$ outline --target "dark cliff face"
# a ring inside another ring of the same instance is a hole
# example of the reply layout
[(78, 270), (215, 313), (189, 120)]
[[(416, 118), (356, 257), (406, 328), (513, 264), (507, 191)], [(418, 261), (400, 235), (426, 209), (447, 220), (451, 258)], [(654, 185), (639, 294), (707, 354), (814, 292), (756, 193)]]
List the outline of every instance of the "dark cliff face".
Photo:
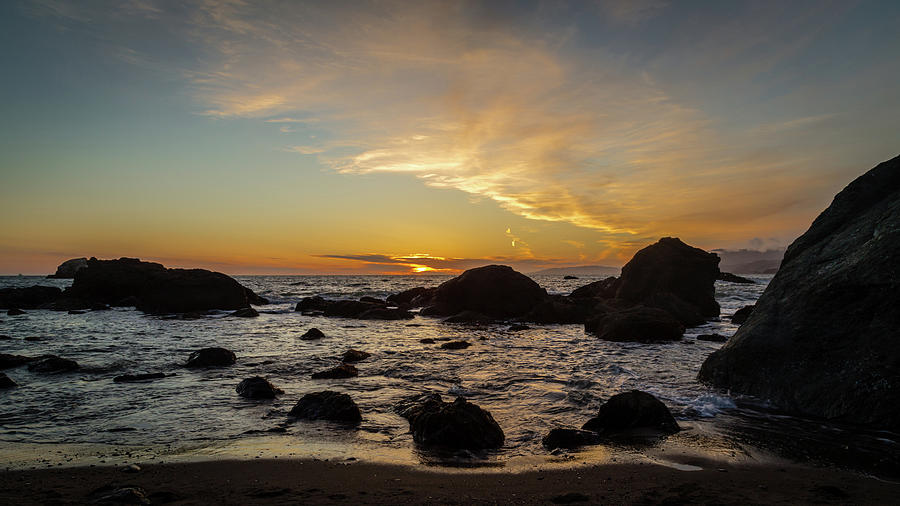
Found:
[(792, 412), (900, 430), (900, 156), (881, 164), (855, 180), (836, 196), (833, 202), (788, 249), (779, 270), (756, 305), (753, 312), (731, 340), (703, 363), (699, 379), (738, 392), (761, 396)]

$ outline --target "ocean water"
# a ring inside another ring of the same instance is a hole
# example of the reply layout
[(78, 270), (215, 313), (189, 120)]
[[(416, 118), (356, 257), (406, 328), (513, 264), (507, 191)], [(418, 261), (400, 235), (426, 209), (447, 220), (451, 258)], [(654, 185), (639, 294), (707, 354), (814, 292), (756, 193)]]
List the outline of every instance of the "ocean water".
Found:
[[(880, 458), (899, 449), (895, 434), (861, 432), (821, 422), (788, 417), (768, 408), (763, 400), (733, 396), (698, 383), (695, 378), (704, 358), (722, 344), (695, 340), (698, 334), (715, 333), (731, 336), (738, 328), (724, 317), (759, 298), (771, 276), (751, 276), (758, 284), (746, 285), (717, 282), (716, 290), (723, 317), (687, 331), (683, 341), (663, 344), (612, 343), (587, 335), (581, 325), (533, 325), (531, 330), (511, 332), (505, 324), (477, 327), (441, 323), (439, 319), (417, 316), (411, 321), (371, 321), (305, 316), (292, 310), (300, 298), (313, 295), (334, 298), (382, 297), (416, 286), (435, 286), (449, 277), (421, 275), (417, 276), (235, 276), (242, 283), (273, 302), (259, 308), (260, 318), (227, 318), (224, 311), (198, 320), (174, 320), (122, 308), (76, 315), (34, 309), (21, 316), (0, 315), (0, 334), (13, 338), (0, 341), (0, 352), (25, 355), (53, 354), (78, 361), (82, 369), (64, 374), (36, 374), (22, 367), (4, 371), (22, 386), (0, 392), (0, 449), (33, 448), (37, 445), (108, 445), (114, 447), (155, 449), (151, 454), (216, 453), (219, 448), (243, 444), (265, 457), (277, 452), (272, 447), (290, 448), (286, 455), (367, 458), (413, 462), (447, 458), (416, 449), (405, 420), (392, 412), (392, 406), (403, 397), (427, 391), (440, 393), (449, 401), (459, 394), (489, 411), (507, 435), (501, 450), (452, 458), (498, 461), (549, 454), (539, 441), (553, 426), (581, 426), (610, 395), (633, 388), (651, 392), (667, 404), (683, 425), (698, 428), (721, 439), (792, 452), (793, 457), (862, 461)], [(287, 413), (304, 393), (328, 389), (348, 393), (362, 409), (363, 423), (352, 431), (326, 422), (288, 422)], [(193, 370), (182, 367), (192, 350), (218, 345), (233, 350), (239, 359), (233, 367)], [(359, 378), (313, 381), (310, 374), (339, 364), (338, 355), (351, 348), (370, 352), (372, 357), (357, 364)], [(240, 380), (259, 374), (286, 392), (274, 401), (247, 400), (234, 393)], [(564, 294), (596, 279), (565, 280), (557, 276), (534, 276), (551, 293)], [(26, 277), (2, 277), (0, 286), (67, 285), (71, 281)], [(111, 380), (117, 375), (156, 372), (175, 375), (147, 383), (116, 384)], [(470, 341), (471, 348), (447, 351), (418, 341), (425, 338)], [(327, 337), (313, 342), (298, 339), (312, 326), (321, 329)]]

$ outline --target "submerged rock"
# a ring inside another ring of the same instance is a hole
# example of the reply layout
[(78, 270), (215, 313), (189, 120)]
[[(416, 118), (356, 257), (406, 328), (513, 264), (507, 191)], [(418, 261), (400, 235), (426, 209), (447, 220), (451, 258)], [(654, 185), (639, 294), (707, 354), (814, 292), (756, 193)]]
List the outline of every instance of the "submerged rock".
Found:
[(322, 371), (317, 372), (312, 374), (312, 379), (340, 379), (354, 377), (358, 376), (358, 371), (355, 366), (348, 364), (341, 364), (341, 365)]
[(234, 317), (238, 317), (247, 318), (258, 317), (259, 315), (258, 311), (251, 307), (239, 309), (231, 313), (227, 316)]
[(526, 314), (537, 304), (547, 296), (546, 291), (530, 278), (507, 266), (491, 265), (465, 271), (464, 273), (439, 285), (435, 290), (432, 305), (427, 313), (436, 316), (444, 316), (453, 315), (467, 310), (477, 312), (493, 318), (504, 318), (520, 316)]
[(49, 307), (54, 302), (62, 296), (62, 290), (56, 287), (42, 286), (36, 286), (17, 288), (4, 288), (0, 289), (0, 308), (14, 309), (18, 311), (22, 308), (29, 309), (37, 309), (43, 307)]
[(431, 338), (424, 338), (419, 340), (419, 342), (423, 344), (435, 344), (435, 340)]
[(731, 318), (732, 323), (739, 325), (741, 325), (746, 322), (746, 321), (755, 309), (755, 305), (749, 305), (744, 307), (743, 307), (734, 313)]
[(78, 369), (79, 365), (73, 360), (58, 357), (54, 355), (47, 355), (49, 356), (42, 357), (28, 364), (28, 371), (43, 373), (56, 373), (73, 371)]
[(165, 378), (167, 374), (161, 373), (146, 373), (142, 374), (127, 374), (114, 377), (113, 381), (117, 383), (122, 383), (139, 382)]
[(452, 341), (444, 343), (439, 347), (442, 349), (454, 350), (463, 349), (470, 347), (471, 343), (464, 341)]
[(358, 362), (369, 358), (372, 354), (362, 351), (353, 349), (349, 349), (342, 354), (341, 358), (342, 362), (348, 363), (351, 362)]
[(753, 284), (757, 283), (753, 280), (730, 273), (726, 272), (720, 272), (717, 280), (734, 283), (743, 284)]
[(233, 365), (236, 361), (236, 357), (235, 353), (227, 349), (219, 347), (209, 347), (191, 353), (185, 367), (199, 368), (200, 367), (219, 367)]
[(585, 323), (585, 331), (594, 334), (600, 339), (612, 341), (652, 342), (681, 340), (685, 329), (683, 325), (669, 313), (661, 309), (638, 306), (620, 311), (611, 311), (592, 319)]
[(79, 270), (87, 267), (87, 258), (81, 257), (67, 260), (58, 266), (55, 273), (47, 276), (47, 278), (66, 279), (72, 279)]
[(702, 334), (698, 335), (696, 339), (700, 341), (718, 342), (722, 343), (727, 341), (728, 337), (718, 334)]
[(306, 340), (314, 340), (324, 338), (325, 334), (317, 328), (311, 328), (304, 333), (299, 339)]
[(26, 312), (17, 308), (12, 308), (7, 311), (8, 316), (15, 316), (22, 315), (26, 314)]
[(466, 324), (470, 325), (489, 324), (494, 322), (495, 320), (484, 315), (484, 314), (473, 311), (464, 311), (443, 320), (442, 323), (455, 324)]
[(565, 280), (572, 280), (579, 279), (577, 276), (571, 275), (567, 275), (563, 276), (564, 281)]
[(278, 395), (285, 393), (270, 383), (266, 378), (257, 376), (242, 380), (235, 388), (237, 394), (245, 398), (258, 399), (270, 399), (274, 398)]
[(564, 448), (569, 449), (583, 446), (599, 444), (601, 440), (600, 436), (595, 432), (570, 428), (553, 428), (542, 440), (542, 444), (549, 449)]
[(420, 397), (420, 402), (411, 404), (402, 409), (404, 417), (409, 421), (415, 442), (423, 445), (472, 450), (495, 448), (502, 446), (505, 437), (501, 428), (487, 411), (474, 404), (467, 402), (465, 398), (459, 397), (452, 403), (443, 403), (439, 395), (433, 394)]
[(726, 344), (706, 358), (698, 378), (713, 385), (766, 399), (787, 412), (900, 431), (900, 347), (897, 342), (900, 325), (900, 156), (880, 164), (852, 182), (837, 195), (829, 207), (817, 217), (808, 230), (788, 247), (779, 269), (755, 305), (751, 315)]
[(332, 391), (321, 391), (304, 395), (289, 413), (289, 416), (309, 420), (328, 420), (349, 423), (358, 423), (362, 419), (360, 410), (349, 395)]
[(667, 434), (678, 432), (680, 428), (667, 407), (653, 395), (642, 391), (633, 390), (612, 396), (600, 407), (597, 415), (584, 424), (583, 429), (605, 434), (609, 434), (636, 429), (652, 429)]
[(36, 360), (36, 358), (11, 354), (0, 353), (0, 370), (4, 370), (7, 369), (21, 366)]
[(0, 373), (0, 389), (11, 388), (19, 386), (15, 381), (10, 378), (4, 373)]

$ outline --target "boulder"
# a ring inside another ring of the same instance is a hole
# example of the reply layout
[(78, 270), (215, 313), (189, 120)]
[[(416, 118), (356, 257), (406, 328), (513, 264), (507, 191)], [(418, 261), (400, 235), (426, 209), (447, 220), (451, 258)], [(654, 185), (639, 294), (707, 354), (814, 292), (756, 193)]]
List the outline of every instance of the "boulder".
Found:
[(35, 309), (43, 307), (48, 307), (54, 302), (62, 296), (62, 290), (56, 287), (42, 286), (35, 286), (20, 288), (4, 288), (0, 289), (0, 308), (15, 309), (25, 308), (26, 309)]
[(444, 343), (439, 347), (442, 349), (453, 350), (464, 349), (469, 347), (472, 345), (466, 341), (452, 341)]
[(839, 192), (829, 207), (816, 218), (808, 230), (789, 246), (779, 269), (755, 305), (751, 315), (725, 345), (706, 358), (698, 378), (713, 385), (765, 399), (788, 413), (851, 423), (898, 432), (900, 428), (900, 347), (897, 342), (900, 325), (900, 156), (874, 167)]
[(749, 317), (752, 313), (756, 305), (748, 305), (738, 310), (732, 315), (731, 319), (732, 323), (738, 325), (742, 325)]
[(597, 301), (592, 298), (572, 298), (559, 295), (553, 295), (547, 297), (536, 305), (529, 313), (520, 318), (525, 321), (537, 323), (579, 324), (584, 323), (589, 316), (593, 314)]
[(304, 395), (296, 405), (289, 411), (289, 416), (300, 419), (315, 420), (328, 420), (349, 423), (357, 423), (361, 421), (361, 415), (360, 410), (349, 395), (332, 391), (321, 391)]
[(542, 443), (546, 448), (551, 449), (563, 448), (570, 449), (583, 446), (600, 444), (601, 440), (600, 436), (595, 432), (570, 428), (554, 428), (542, 439)]
[(717, 280), (734, 283), (743, 284), (753, 284), (757, 283), (753, 280), (730, 273), (726, 272), (720, 272)]
[(148, 381), (165, 378), (167, 374), (161, 373), (143, 373), (141, 374), (127, 374), (114, 377), (113, 380), (116, 383), (122, 383), (141, 382)]
[(299, 312), (308, 311), (323, 311), (325, 308), (327, 303), (326, 300), (319, 296), (315, 296), (311, 297), (306, 297), (302, 299), (295, 307), (295, 311)]
[(317, 328), (311, 328), (305, 332), (300, 338), (302, 340), (314, 340), (323, 338), (326, 335), (322, 331)]
[(681, 340), (685, 329), (683, 325), (669, 313), (660, 309), (637, 306), (629, 309), (618, 311), (609, 311), (594, 318), (585, 323), (585, 331), (594, 334), (601, 339), (611, 341), (653, 342)]
[(611, 298), (615, 297), (618, 286), (618, 278), (614, 277), (607, 277), (605, 279), (590, 283), (574, 290), (569, 296), (572, 298)]
[(572, 280), (579, 279), (577, 276), (571, 275), (567, 275), (563, 276), (564, 281), (565, 280)]
[(520, 316), (529, 312), (533, 307), (547, 296), (546, 291), (531, 279), (507, 266), (489, 265), (466, 271), (462, 274), (439, 285), (435, 290), (432, 305), (427, 313), (439, 316), (449, 316), (468, 310), (477, 312), (493, 318), (506, 318)]
[(396, 413), (410, 422), (425, 411), (428, 410), (438, 409), (443, 403), (441, 395), (436, 393), (424, 393), (407, 397), (394, 404), (393, 409)]
[(620, 393), (612, 396), (600, 407), (597, 415), (584, 424), (583, 429), (600, 433), (604, 435), (617, 433), (634, 429), (651, 429), (666, 434), (678, 432), (680, 428), (668, 409), (664, 404), (651, 394), (641, 391), (633, 390), (628, 392)]
[(423, 344), (435, 344), (435, 340), (431, 338), (424, 338), (419, 340), (419, 342)]
[(395, 304), (399, 306), (414, 307), (421, 307), (430, 303), (436, 288), (416, 287), (387, 297), (386, 301), (391, 304)]
[(718, 334), (703, 334), (699, 335), (695, 338), (699, 341), (717, 342), (721, 343), (726, 342), (728, 338), (725, 336)]
[(375, 304), (380, 305), (386, 305), (386, 301), (384, 300), (369, 296), (364, 296), (359, 299), (362, 302)]
[(355, 366), (348, 364), (341, 364), (341, 365), (322, 371), (317, 372), (312, 374), (312, 379), (340, 379), (354, 377), (358, 376), (358, 371)]
[(133, 296), (138, 310), (150, 313), (182, 313), (215, 309), (242, 309), (254, 304), (266, 304), (265, 300), (227, 275), (202, 269), (168, 269), (158, 263), (144, 262), (137, 259), (123, 258), (116, 260), (98, 260), (91, 257), (86, 267), (76, 272), (73, 285), (64, 292), (65, 297), (98, 303), (113, 304)]
[(7, 369), (21, 366), (36, 360), (35, 358), (24, 356), (9, 354), (0, 353), (0, 370), (3, 370)]
[(267, 379), (258, 376), (245, 379), (240, 382), (235, 389), (239, 396), (252, 399), (272, 399), (284, 392), (270, 383)]
[(12, 308), (7, 311), (7, 315), (10, 316), (15, 316), (22, 315), (26, 314), (26, 312), (17, 308)]
[(372, 355), (366, 352), (353, 349), (349, 349), (342, 354), (341, 357), (342, 362), (347, 363), (354, 362), (358, 362), (370, 357)]
[(4, 373), (0, 373), (0, 389), (3, 389), (16, 387), (19, 385), (15, 381), (10, 378)]
[(58, 266), (55, 273), (47, 276), (47, 278), (66, 279), (70, 279), (74, 278), (76, 272), (87, 267), (87, 258), (81, 257), (67, 260)]
[(191, 353), (185, 366), (190, 368), (213, 367), (219, 367), (233, 365), (236, 361), (236, 357), (235, 353), (227, 349), (219, 347), (209, 347)]
[(336, 301), (326, 301), (326, 305), (324, 309), (324, 316), (331, 317), (356, 318), (360, 315), (372, 309), (380, 309), (385, 307), (382, 305), (354, 300), (338, 300)]
[(442, 320), (442, 323), (476, 325), (493, 323), (495, 320), (484, 315), (484, 314), (473, 311), (462, 311), (462, 312)]
[(416, 443), (428, 446), (437, 446), (446, 448), (475, 450), (501, 447), (504, 441), (504, 433), (489, 412), (472, 403), (467, 402), (465, 398), (459, 397), (452, 403), (441, 402), (440, 396), (433, 396), (424, 397), (419, 405), (409, 406), (404, 412), (410, 424), (410, 428)]
[(719, 274), (718, 264), (719, 256), (688, 245), (677, 238), (665, 237), (637, 252), (623, 268), (615, 297), (638, 304), (648, 305), (646, 301), (660, 294), (666, 294), (692, 305), (702, 317), (715, 317), (719, 315), (719, 306), (715, 299), (715, 281)]
[(238, 317), (247, 318), (258, 317), (259, 315), (258, 311), (251, 307), (239, 309), (231, 313), (227, 316), (234, 317)]
[(79, 365), (73, 360), (62, 358), (52, 355), (41, 357), (34, 361), (28, 364), (28, 369), (29, 371), (41, 373), (56, 373), (73, 371), (78, 369)]

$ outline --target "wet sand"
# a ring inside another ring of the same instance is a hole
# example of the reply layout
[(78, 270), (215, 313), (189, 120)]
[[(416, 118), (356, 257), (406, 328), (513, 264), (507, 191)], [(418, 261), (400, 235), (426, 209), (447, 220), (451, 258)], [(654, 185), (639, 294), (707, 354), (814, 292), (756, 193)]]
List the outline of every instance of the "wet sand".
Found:
[(900, 495), (900, 485), (844, 470), (793, 465), (764, 465), (730, 464), (714, 461), (692, 462), (703, 470), (687, 471), (649, 463), (613, 464), (516, 473), (475, 470), (453, 470), (365, 463), (275, 459), (258, 459), (146, 465), (136, 472), (126, 473), (123, 466), (59, 468), (0, 472), (0, 504), (87, 504), (116, 487), (139, 487), (152, 504), (567, 504), (893, 504)]

